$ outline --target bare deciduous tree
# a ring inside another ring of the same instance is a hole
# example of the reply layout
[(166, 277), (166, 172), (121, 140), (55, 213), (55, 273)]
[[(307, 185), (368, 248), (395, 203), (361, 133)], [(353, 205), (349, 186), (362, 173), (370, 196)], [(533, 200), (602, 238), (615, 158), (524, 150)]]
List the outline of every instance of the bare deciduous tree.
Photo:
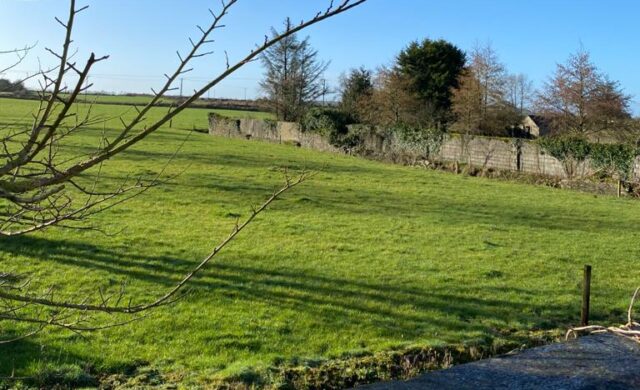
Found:
[(374, 119), (374, 124), (385, 126), (396, 126), (401, 124), (420, 125), (420, 102), (415, 93), (411, 91), (409, 79), (396, 70), (383, 67), (379, 69), (375, 82), (376, 86), (372, 99), (374, 103), (368, 107), (374, 111), (371, 115)]
[(530, 104), (532, 103), (533, 93), (534, 90), (532, 81), (525, 74), (519, 73), (521, 74), (514, 74), (509, 76), (506, 81), (509, 104), (516, 109), (520, 116), (525, 116)]
[(484, 134), (501, 134), (516, 121), (515, 108), (508, 100), (507, 84), (508, 79), (505, 67), (500, 61), (494, 49), (489, 45), (476, 47), (471, 53), (469, 65), (460, 77), (459, 86), (453, 93), (453, 110), (458, 119), (453, 128), (465, 133), (472, 132), (480, 132)]
[(477, 46), (471, 54), (471, 63), (470, 68), (473, 74), (477, 79), (481, 87), (481, 109), (484, 120), (489, 116), (489, 112), (491, 108), (499, 106), (505, 101), (506, 70), (505, 66), (501, 63), (496, 52), (490, 44), (483, 46)]
[(14, 68), (20, 64), (26, 58), (28, 54), (35, 46), (35, 44), (30, 46), (26, 46), (22, 48), (18, 48), (10, 50), (0, 50), (0, 55), (11, 55), (14, 60), (3, 68), (0, 68), (0, 75)]
[(581, 49), (576, 53), (571, 55), (565, 64), (558, 64), (556, 70), (537, 97), (536, 107), (539, 112), (551, 119), (553, 130), (557, 133), (574, 133), (582, 135), (592, 134), (612, 129), (630, 118), (629, 109), (630, 96), (624, 94), (618, 82), (610, 80), (606, 75), (602, 74), (591, 60), (590, 55), (586, 50)]
[[(83, 64), (75, 62), (72, 48), (74, 23), (78, 14), (89, 6), (77, 8), (75, 0), (70, 0), (68, 16), (64, 22), (55, 18), (66, 32), (61, 51), (48, 50), (57, 60), (57, 65), (49, 69), (42, 69), (36, 76), (40, 78), (39, 102), (27, 126), (18, 124), (0, 127), (0, 236), (10, 237), (30, 233), (53, 226), (83, 228), (86, 218), (114, 206), (159, 184), (162, 173), (149, 178), (139, 177), (125, 181), (115, 189), (104, 188), (104, 163), (152, 134), (212, 88), (244, 65), (258, 58), (263, 52), (305, 28), (358, 6), (367, 0), (345, 0), (337, 5), (330, 3), (329, 7), (297, 25), (288, 25), (284, 31), (273, 33), (237, 62), (231, 63), (225, 51), (226, 69), (156, 120), (148, 120), (150, 111), (159, 105), (163, 96), (176, 89), (174, 85), (181, 76), (190, 71), (193, 60), (213, 53), (204, 47), (213, 43), (211, 36), (216, 30), (224, 27), (221, 22), (238, 0), (223, 1), (218, 12), (211, 11), (212, 21), (208, 27), (198, 26), (200, 37), (189, 40), (190, 46), (185, 53), (176, 52), (180, 62), (174, 71), (165, 75), (167, 80), (146, 105), (137, 107), (131, 118), (120, 117), (120, 129), (102, 135), (99, 148), (85, 154), (73, 154), (67, 146), (73, 135), (99, 123), (106, 123), (104, 118), (94, 116), (90, 105), (84, 109), (77, 109), (80, 95), (92, 86), (86, 82), (93, 67), (109, 57), (92, 54)], [(43, 292), (30, 289), (30, 283), (8, 273), (0, 273), (0, 320), (32, 324), (34, 329), (16, 338), (32, 335), (50, 326), (63, 328), (77, 332), (99, 329), (118, 324), (104, 325), (104, 314), (135, 314), (172, 302), (187, 283), (272, 202), (285, 192), (307, 179), (308, 174), (303, 173), (295, 180), (286, 175), (286, 183), (263, 204), (254, 210), (244, 223), (236, 225), (229, 236), (224, 240), (174, 287), (153, 302), (136, 304), (125, 300), (124, 287), (117, 291), (98, 291), (96, 295), (74, 302), (71, 297), (58, 297), (56, 289), (52, 287)], [(10, 51), (19, 55), (17, 64), (28, 49)], [(64, 87), (69, 78), (76, 79), (71, 88)]]
[(463, 72), (458, 81), (459, 87), (454, 90), (452, 98), (452, 109), (457, 119), (452, 126), (452, 129), (461, 133), (469, 133), (474, 131), (480, 129), (483, 116), (483, 97), (482, 86), (480, 82), (468, 68)]

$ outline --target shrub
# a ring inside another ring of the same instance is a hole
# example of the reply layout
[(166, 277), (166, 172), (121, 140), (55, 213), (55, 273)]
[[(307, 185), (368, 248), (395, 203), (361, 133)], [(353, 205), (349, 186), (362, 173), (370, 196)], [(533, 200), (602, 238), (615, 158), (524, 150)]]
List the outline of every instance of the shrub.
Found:
[(303, 131), (317, 132), (319, 133), (328, 135), (334, 133), (346, 134), (348, 130), (346, 126), (352, 122), (350, 115), (336, 109), (323, 107), (315, 107), (308, 110), (304, 116), (301, 123)]
[(315, 132), (329, 137), (330, 142), (335, 146), (356, 146), (359, 142), (359, 138), (358, 134), (349, 134), (347, 125), (353, 122), (353, 118), (348, 114), (342, 111), (333, 108), (319, 107), (314, 107), (307, 111), (302, 120), (301, 124), (303, 131)]
[(540, 138), (538, 142), (544, 151), (561, 162), (563, 165), (567, 177), (572, 178), (576, 172), (579, 163), (583, 162), (590, 154), (592, 145), (585, 138), (566, 136), (561, 136), (557, 137), (550, 137)]
[(593, 144), (591, 148), (590, 158), (592, 167), (597, 170), (600, 170), (603, 174), (608, 176), (617, 175), (620, 179), (625, 180), (631, 175), (635, 158), (638, 154), (638, 149), (630, 145), (620, 144)]
[(427, 128), (416, 128), (416, 127), (400, 125), (395, 127), (392, 131), (397, 146), (405, 151), (430, 160), (433, 156), (437, 154), (444, 142), (445, 137), (445, 133), (439, 129)]
[(545, 138), (540, 138), (538, 142), (545, 152), (561, 161), (573, 160), (578, 162), (583, 161), (589, 156), (591, 148), (591, 144), (585, 139), (578, 137), (543, 137)]
[(563, 163), (570, 178), (575, 170), (575, 164), (583, 161), (589, 158), (591, 166), (596, 170), (600, 172), (601, 176), (617, 176), (624, 181), (632, 174), (634, 161), (639, 151), (637, 147), (626, 144), (592, 144), (582, 138), (570, 137), (553, 137), (549, 138), (542, 138), (538, 141), (543, 150)]

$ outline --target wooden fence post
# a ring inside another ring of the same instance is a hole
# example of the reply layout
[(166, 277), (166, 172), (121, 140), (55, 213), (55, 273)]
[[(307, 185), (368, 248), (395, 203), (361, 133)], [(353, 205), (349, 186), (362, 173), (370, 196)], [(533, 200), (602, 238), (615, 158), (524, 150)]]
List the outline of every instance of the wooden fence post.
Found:
[(618, 180), (617, 193), (618, 198), (620, 198), (622, 194), (622, 180)]
[(590, 295), (591, 273), (592, 267), (589, 265), (584, 265), (583, 283), (582, 287), (583, 291), (582, 299), (581, 322), (581, 326), (587, 326), (589, 322), (590, 299)]

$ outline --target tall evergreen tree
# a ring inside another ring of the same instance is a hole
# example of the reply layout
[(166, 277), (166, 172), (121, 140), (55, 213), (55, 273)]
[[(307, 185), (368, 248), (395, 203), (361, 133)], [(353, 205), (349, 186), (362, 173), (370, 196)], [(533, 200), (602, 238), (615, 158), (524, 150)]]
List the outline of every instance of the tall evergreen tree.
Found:
[(366, 122), (370, 109), (371, 102), (374, 91), (373, 75), (371, 71), (363, 67), (352, 70), (346, 76), (342, 77), (340, 95), (340, 106), (341, 110), (348, 114), (358, 121)]
[[(315, 101), (327, 91), (322, 76), (330, 63), (318, 59), (318, 52), (311, 47), (308, 37), (302, 40), (293, 34), (278, 42), (263, 53), (261, 60), (265, 70), (264, 78), (260, 85), (278, 119), (286, 121), (300, 121), (310, 103)], [(291, 21), (287, 18), (284, 23), (285, 31), (289, 31), (292, 27)], [(276, 36), (280, 33), (272, 28), (272, 36)]]
[(425, 39), (421, 41), (415, 41), (409, 44), (397, 57), (396, 70), (410, 81), (410, 87), (420, 100), (427, 119), (431, 120), (432, 124), (442, 124), (450, 120), (451, 96), (452, 89), (458, 87), (458, 79), (465, 66), (466, 58), (465, 53), (453, 44), (443, 40), (436, 40)]

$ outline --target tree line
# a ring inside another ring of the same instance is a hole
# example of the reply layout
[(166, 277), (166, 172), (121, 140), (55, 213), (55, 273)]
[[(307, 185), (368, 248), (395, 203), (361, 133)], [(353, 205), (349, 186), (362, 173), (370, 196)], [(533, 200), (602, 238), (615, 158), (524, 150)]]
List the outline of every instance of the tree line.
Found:
[[(527, 75), (510, 73), (490, 44), (478, 45), (467, 53), (446, 40), (426, 39), (412, 42), (400, 51), (391, 65), (380, 67), (374, 70), (363, 67), (350, 70), (340, 79), (338, 107), (322, 109), (323, 114), (345, 121), (383, 127), (387, 129), (406, 128), (501, 136), (525, 136), (518, 126), (526, 115), (534, 114), (543, 119), (553, 134), (587, 136), (603, 133), (625, 135), (638, 127), (638, 121), (632, 118), (630, 107), (631, 96), (625, 93), (619, 82), (612, 79), (594, 64), (588, 51), (583, 48), (570, 55), (564, 63), (559, 63), (540, 89), (536, 90)], [(310, 46), (308, 38), (301, 40), (295, 35), (268, 50), (261, 59), (266, 72), (262, 86), (269, 106), (280, 120), (306, 122), (309, 115), (318, 116), (318, 98), (328, 92), (322, 76), (328, 66)]]
[(5, 92), (3, 93), (20, 94), (26, 94), (28, 91), (23, 82), (21, 81), (12, 81), (8, 79), (0, 78), (0, 93)]

